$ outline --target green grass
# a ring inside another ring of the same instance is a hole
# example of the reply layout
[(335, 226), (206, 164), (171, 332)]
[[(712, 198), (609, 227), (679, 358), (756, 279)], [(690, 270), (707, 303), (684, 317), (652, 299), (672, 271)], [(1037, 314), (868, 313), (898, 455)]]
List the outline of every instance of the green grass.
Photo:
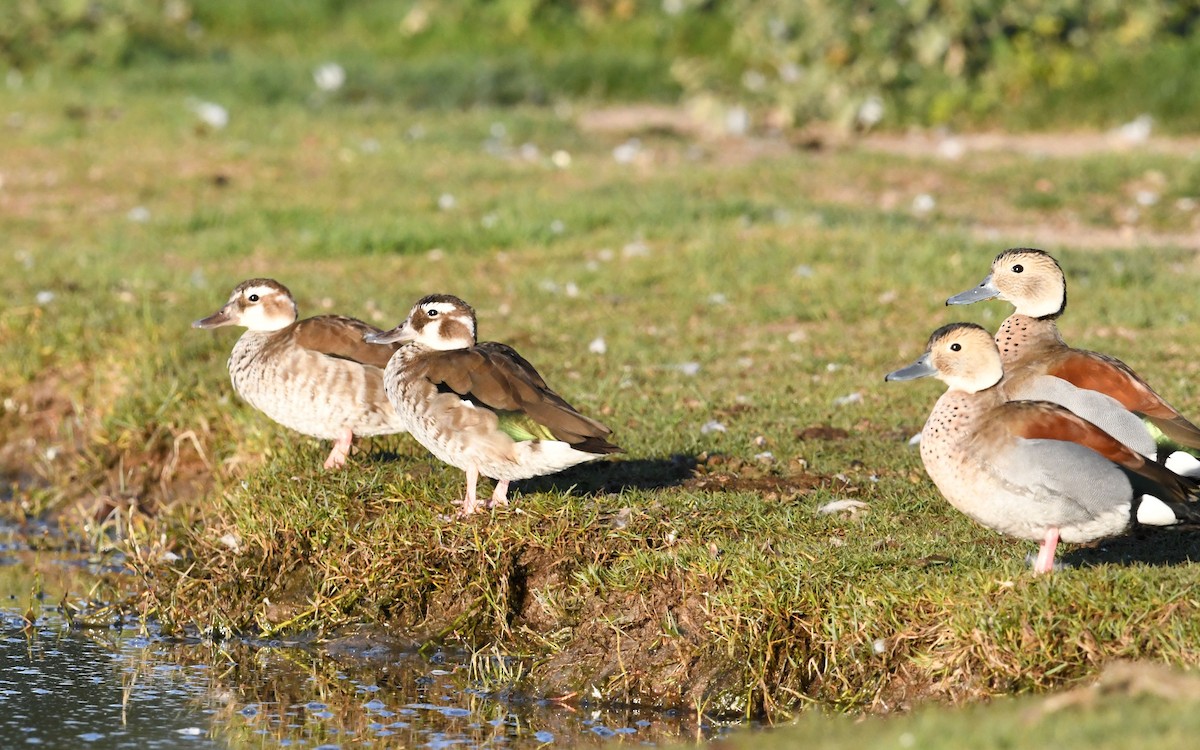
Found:
[(723, 750), (738, 748), (843, 748), (852, 746), (873, 750), (887, 748), (1002, 748), (1051, 746), (1064, 749), (1123, 748), (1142, 743), (1164, 748), (1192, 748), (1199, 725), (1195, 708), (1200, 694), (1195, 676), (1184, 676), (1157, 665), (1116, 665), (1096, 683), (1048, 698), (999, 699), (987, 705), (949, 711), (928, 709), (869, 722), (855, 721), (851, 717), (808, 714), (791, 725), (777, 727), (767, 732), (740, 732), (713, 744)]
[[(1087, 676), (1117, 657), (1200, 663), (1193, 536), (1167, 533), (1065, 552), (1077, 569), (1035, 581), (1022, 560), (1033, 545), (1004, 539), (965, 520), (940, 499), (908, 445), (939, 391), (935, 384), (883, 384), (882, 374), (914, 359), (932, 329), (959, 318), (994, 327), (1008, 311), (1001, 304), (945, 309), (943, 299), (980, 281), (996, 251), (1030, 241), (1021, 229), (1072, 217), (1091, 233), (1111, 232), (1110, 209), (1150, 170), (1166, 196), (1190, 197), (1197, 180), (1194, 161), (1142, 155), (1045, 158), (980, 154), (952, 163), (848, 149), (810, 153), (774, 143), (699, 141), (657, 132), (589, 134), (560, 108), (414, 110), (384, 101), (313, 100), (284, 88), (278, 97), (231, 96), (228, 129), (200, 128), (187, 98), (214, 96), (225, 63), (183, 71), (210, 88), (143, 86), (144, 79), (54, 78), (44, 86), (0, 91), (6, 131), (0, 221), (8, 273), (0, 274), (0, 382), (3, 467), (16, 479), (12, 515), (54, 514), (98, 543), (117, 539), (148, 578), (143, 610), (175, 628), (227, 632), (335, 631), (352, 621), (385, 621), (423, 638), (456, 640), (520, 657), (511, 670), (538, 691), (782, 717), (812, 703), (843, 710), (1046, 690)], [(224, 363), (237, 334), (187, 327), (222, 304), (237, 281), (262, 274), (279, 278), (296, 292), (303, 315), (332, 310), (393, 326), (424, 293), (453, 292), (477, 306), (481, 336), (514, 343), (567, 399), (610, 424), (627, 453), (616, 460), (518, 486), (515, 507), (459, 524), (442, 520), (464, 480), (404, 436), (373, 441), (339, 474), (318, 469), (327, 448), (274, 425), (232, 395)], [(1061, 326), (1069, 341), (1125, 358), (1188, 414), (1197, 412), (1198, 273), (1192, 251), (1138, 247), (1136, 235), (1121, 252), (1052, 245), (1071, 282), (1071, 307)], [(1186, 238), (1191, 215), (1164, 202), (1138, 226)], [(847, 497), (868, 503), (865, 514), (817, 515), (820, 505)], [(642, 145), (634, 164), (617, 163), (612, 150), (635, 134)], [(930, 191), (939, 203), (927, 217), (910, 212), (913, 197)], [(1049, 178), (1055, 201), (1030, 200), (1030, 184)], [(976, 225), (1002, 227), (993, 240), (974, 240)], [(549, 161), (560, 148), (572, 156), (565, 170)], [(587, 350), (597, 336), (608, 344), (603, 356)]]

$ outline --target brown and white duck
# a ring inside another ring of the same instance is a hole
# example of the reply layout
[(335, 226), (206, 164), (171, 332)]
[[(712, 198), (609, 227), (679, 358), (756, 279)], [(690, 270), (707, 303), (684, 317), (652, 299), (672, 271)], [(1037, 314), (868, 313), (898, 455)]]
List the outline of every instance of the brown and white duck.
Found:
[(611, 429), (582, 414), (549, 388), (533, 366), (508, 345), (494, 342), (476, 343), (476, 313), (464, 300), (439, 293), (419, 299), (403, 323), (388, 332), (368, 335), (366, 341), (381, 344), (404, 342), (384, 372), (386, 392), (407, 431), (438, 458), (466, 472), (466, 493), (459, 516), (466, 516), (478, 510), (477, 482), (480, 475), (498, 480), (487, 507), (506, 505), (509, 482), (552, 473), (622, 450), (607, 440)]
[[(991, 272), (978, 286), (949, 298), (945, 304), (958, 305), (996, 298), (1012, 302), (1015, 312), (1002, 323), (995, 336), (1004, 364), (1009, 398), (1052, 400), (1105, 428), (1111, 434), (1145, 455), (1154, 455), (1154, 441), (1140, 420), (1129, 418), (1138, 414), (1151, 422), (1170, 439), (1189, 448), (1200, 449), (1200, 428), (1184, 417), (1123, 362), (1111, 356), (1070, 347), (1063, 340), (1055, 323), (1065, 310), (1067, 300), (1065, 275), (1057, 261), (1045, 251), (1029, 248), (1013, 248), (999, 254), (992, 263)], [(1181, 467), (1196, 464), (1184, 453), (1167, 460)], [(1126, 417), (1121, 410), (1133, 413)]]
[(898, 382), (932, 375), (946, 383), (949, 389), (938, 399), (922, 431), (920, 447), (923, 464), (937, 487), (953, 506), (981, 524), (1009, 536), (1043, 542), (1034, 568), (1037, 573), (1052, 572), (1057, 541), (1086, 542), (1120, 534), (1137, 524), (1156, 526), (1200, 523), (1197, 485), (1125, 446), (1102, 429), (1057, 404), (1046, 401), (1010, 401), (998, 386), (1004, 374), (1000, 353), (991, 335), (975, 324), (954, 323), (932, 333), (925, 353), (909, 366), (888, 374), (885, 379)]
[(383, 385), (383, 370), (397, 347), (366, 344), (363, 337), (381, 330), (349, 316), (323, 315), (298, 321), (298, 309), (290, 291), (274, 279), (256, 278), (242, 282), (233, 291), (227, 303), (215, 313), (192, 324), (194, 328), (210, 329), (234, 324), (247, 328), (234, 346), (228, 364), (232, 384), (241, 397), (275, 421), (304, 435), (336, 441), (323, 466), (327, 469), (344, 466), (354, 435), (367, 436), (404, 432), (403, 422), (387, 400)]

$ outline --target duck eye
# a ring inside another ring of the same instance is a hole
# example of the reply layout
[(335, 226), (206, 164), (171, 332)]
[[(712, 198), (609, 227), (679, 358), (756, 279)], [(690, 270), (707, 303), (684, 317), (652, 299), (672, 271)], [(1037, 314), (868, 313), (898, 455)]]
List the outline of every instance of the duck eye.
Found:
[(955, 342), (951, 344), (949, 348), (955, 352), (961, 351), (962, 347), (960, 343)]
[(436, 309), (431, 308), (426, 311), (427, 316), (431, 318), (437, 317), (440, 312)]
[(250, 302), (257, 302), (260, 300), (260, 296), (257, 294), (251, 294), (248, 298)]
[(1021, 264), (1017, 264), (1012, 267), (1012, 272), (1019, 274), (1023, 272), (1023, 267)]

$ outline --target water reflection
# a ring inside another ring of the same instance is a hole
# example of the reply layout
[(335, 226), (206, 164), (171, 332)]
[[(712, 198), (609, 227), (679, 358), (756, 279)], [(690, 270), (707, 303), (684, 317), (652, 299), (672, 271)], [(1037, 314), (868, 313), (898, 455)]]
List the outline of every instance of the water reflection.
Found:
[(454, 649), (420, 654), (376, 640), (330, 649), (307, 643), (212, 642), (164, 638), (128, 619), (104, 627), (72, 628), (60, 605), (65, 592), (89, 592), (90, 574), (106, 562), (24, 550), (0, 543), (0, 716), (0, 745), (105, 748), (430, 747), (503, 747), (524, 748), (605, 744), (653, 745), (705, 738), (713, 729), (695, 723), (689, 714), (572, 706), (501, 691), (486, 692), (473, 682), (469, 654)]

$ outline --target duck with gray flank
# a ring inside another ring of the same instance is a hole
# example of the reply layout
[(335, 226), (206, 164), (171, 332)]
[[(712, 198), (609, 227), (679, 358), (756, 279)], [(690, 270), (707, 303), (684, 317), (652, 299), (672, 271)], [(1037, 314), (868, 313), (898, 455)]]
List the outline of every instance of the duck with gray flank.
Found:
[(975, 324), (955, 323), (936, 330), (929, 339), (926, 351), (914, 364), (888, 374), (886, 381), (903, 381), (932, 375), (949, 387), (937, 401), (921, 433), (920, 452), (928, 474), (950, 504), (979, 523), (1011, 537), (1042, 541), (1034, 567), (1036, 573), (1052, 572), (1057, 542), (1087, 542), (1120, 534), (1137, 524), (1156, 526), (1200, 523), (1197, 485), (1125, 446), (1100, 428), (1059, 405), (1045, 401), (1011, 401), (998, 386), (1004, 374), (1001, 355), (991, 335)]
[(548, 387), (533, 366), (509, 346), (494, 342), (476, 343), (476, 313), (465, 301), (451, 295), (437, 294), (421, 298), (400, 325), (385, 333), (367, 335), (366, 341), (379, 344), (404, 343), (385, 369), (385, 390), (408, 432), (439, 459), (466, 472), (466, 491), (459, 517), (470, 515), (480, 507), (476, 485), (481, 475), (498, 481), (487, 507), (506, 505), (509, 482), (548, 474), (622, 450), (608, 440), (611, 430), (599, 422), (583, 415)]
[(362, 338), (381, 330), (357, 319), (335, 315), (321, 315), (298, 321), (298, 308), (290, 291), (274, 279), (254, 278), (238, 284), (221, 310), (192, 324), (194, 328), (209, 329), (234, 325), (247, 328), (234, 346), (228, 364), (233, 387), (242, 398), (280, 424), (308, 436), (336, 441), (323, 467), (330, 469), (344, 466), (354, 436), (370, 436), (403, 432), (403, 423), (387, 399), (383, 385), (383, 371), (396, 347), (365, 344)]
[[(1058, 403), (1097, 424), (1138, 452), (1154, 457), (1157, 447), (1139, 416), (1148, 420), (1172, 440), (1193, 449), (1200, 449), (1200, 429), (1171, 406), (1125, 363), (1111, 356), (1067, 346), (1057, 327), (1057, 320), (1064, 312), (1067, 300), (1065, 275), (1057, 261), (1045, 251), (1029, 248), (1013, 248), (999, 254), (992, 263), (991, 272), (978, 286), (949, 298), (946, 305), (966, 304), (995, 298), (1011, 302), (1016, 310), (1002, 323), (995, 336), (1006, 370), (1005, 390), (1012, 399), (1044, 399)], [(1167, 465), (1192, 473), (1199, 465), (1189, 454), (1177, 453), (1167, 459)]]

